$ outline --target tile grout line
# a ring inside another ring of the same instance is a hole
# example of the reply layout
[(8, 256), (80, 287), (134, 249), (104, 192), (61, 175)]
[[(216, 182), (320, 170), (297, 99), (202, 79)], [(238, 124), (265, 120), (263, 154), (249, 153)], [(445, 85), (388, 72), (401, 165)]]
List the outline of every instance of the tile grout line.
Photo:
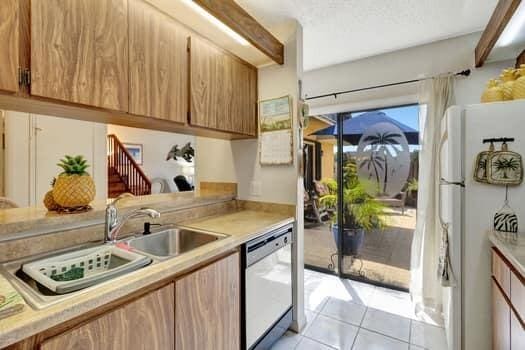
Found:
[(310, 336), (303, 335), (303, 338), (305, 338), (315, 342), (321, 344), (330, 348), (333, 349), (337, 350), (338, 349), (334, 347), (319, 340), (314, 338), (308, 337)]
[(360, 327), (360, 329), (363, 329), (369, 332), (374, 333), (378, 335), (380, 335), (387, 338), (394, 340), (410, 345), (414, 345), (418, 346), (416, 344), (412, 344), (409, 342), (393, 337), (389, 335), (384, 334), (374, 330), (369, 329), (364, 327)]

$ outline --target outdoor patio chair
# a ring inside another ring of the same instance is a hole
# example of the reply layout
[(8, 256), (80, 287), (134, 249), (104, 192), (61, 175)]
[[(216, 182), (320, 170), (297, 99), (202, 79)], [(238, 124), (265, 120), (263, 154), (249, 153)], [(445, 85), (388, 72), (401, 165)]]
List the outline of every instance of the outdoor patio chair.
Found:
[(318, 181), (314, 181), (314, 188), (311, 190), (304, 190), (304, 210), (305, 220), (316, 223), (317, 224), (321, 224), (326, 221), (330, 220), (331, 216), (331, 212), (320, 204), (319, 198), (329, 193), (325, 185)]
[(399, 192), (396, 196), (392, 197), (377, 197), (376, 200), (382, 204), (389, 207), (397, 208), (401, 208), (402, 214), (403, 216), (405, 213), (405, 206), (406, 204), (407, 192), (405, 191), (401, 192)]

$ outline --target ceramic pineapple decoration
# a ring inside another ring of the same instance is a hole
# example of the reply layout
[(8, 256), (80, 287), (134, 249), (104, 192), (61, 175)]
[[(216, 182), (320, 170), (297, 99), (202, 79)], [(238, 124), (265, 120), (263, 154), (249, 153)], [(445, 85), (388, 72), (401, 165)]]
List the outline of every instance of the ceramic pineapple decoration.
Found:
[(515, 81), (512, 96), (513, 94), (513, 99), (525, 99), (525, 64), (522, 64), (519, 69), (516, 70), (517, 72), (518, 79)]
[(515, 82), (517, 77), (517, 73), (515, 69), (511, 68), (508, 68), (503, 70), (500, 76), (501, 82), (500, 86), (501, 86), (503, 93), (503, 99), (506, 100), (512, 100), (513, 98), (513, 90)]
[(62, 173), (58, 175), (52, 190), (52, 196), (54, 201), (61, 207), (71, 209), (87, 207), (94, 200), (96, 191), (94, 182), (91, 176), (85, 171), (89, 166), (83, 156), (78, 156), (74, 157), (66, 155), (57, 165), (63, 169)]
[[(49, 190), (45, 195), (43, 201), (45, 207), (50, 211), (56, 211), (60, 209), (60, 207), (56, 202), (54, 199), (53, 194), (53, 190)], [(51, 183), (51, 187), (53, 188), (56, 182), (56, 178), (53, 178), (52, 182)]]
[(494, 79), (491, 79), (487, 84), (487, 86), (483, 93), (481, 97), (481, 102), (484, 103), (503, 101), (504, 97), (503, 92), (503, 90), (498, 81)]

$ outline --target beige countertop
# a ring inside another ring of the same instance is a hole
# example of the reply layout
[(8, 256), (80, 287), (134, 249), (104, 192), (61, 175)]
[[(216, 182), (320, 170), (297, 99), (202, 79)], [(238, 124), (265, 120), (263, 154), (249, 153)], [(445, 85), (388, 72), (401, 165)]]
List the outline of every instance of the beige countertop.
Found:
[[(55, 212), (50, 212), (42, 206), (8, 209), (0, 210), (0, 241), (12, 240), (30, 236), (35, 236), (51, 232), (100, 224), (104, 224), (104, 216), (108, 200), (99, 200), (92, 203), (92, 210), (87, 212), (69, 215), (59, 214)], [(210, 193), (204, 194), (196, 192), (178, 192), (176, 193), (159, 194), (127, 198), (119, 201), (119, 208), (122, 212), (146, 206), (162, 212), (179, 210), (187, 208), (192, 208), (214, 203), (229, 201), (235, 198), (235, 194), (214, 194)]]
[(519, 233), (516, 235), (509, 233), (493, 232), (489, 232), (489, 239), (493, 245), (499, 250), (522, 276), (525, 276), (525, 233)]
[(181, 226), (227, 234), (227, 238), (210, 243), (180, 256), (166, 260), (93, 287), (86, 291), (77, 292), (75, 297), (38, 311), (28, 306), (22, 313), (0, 320), (0, 349), (79, 316), (85, 313), (130, 294), (156, 282), (170, 278), (199, 264), (205, 262), (239, 247), (240, 245), (273, 229), (294, 222), (293, 218), (286, 214), (249, 210), (244, 210), (235, 212), (181, 223)]

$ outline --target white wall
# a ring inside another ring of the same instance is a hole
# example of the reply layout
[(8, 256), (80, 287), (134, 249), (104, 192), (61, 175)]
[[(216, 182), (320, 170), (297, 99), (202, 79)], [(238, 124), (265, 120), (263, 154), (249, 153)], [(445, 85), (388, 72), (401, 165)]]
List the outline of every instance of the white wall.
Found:
[(29, 114), (20, 112), (5, 111), (5, 196), (13, 201), (19, 206), (24, 207), (30, 205), (30, 161), (30, 121)]
[(183, 174), (182, 166), (173, 160), (166, 161), (166, 157), (170, 149), (176, 144), (181, 148), (189, 141), (196, 150), (196, 155), (195, 159), (200, 159), (197, 154), (196, 141), (194, 136), (151, 130), (142, 129), (113, 125), (108, 125), (107, 130), (108, 134), (115, 134), (122, 143), (135, 143), (143, 145), (143, 164), (141, 168), (149, 179), (160, 178), (165, 179), (168, 183), (172, 192), (176, 192), (177, 188), (173, 180), (175, 176)]
[(6, 138), (5, 161), (6, 184), (5, 188), (6, 196), (14, 201), (20, 206), (41, 206), (45, 193), (51, 189), (51, 180), (62, 171), (56, 164), (65, 155), (83, 155), (91, 166), (87, 170), (92, 176), (96, 185), (97, 199), (105, 199), (107, 195), (106, 146), (106, 126), (102, 124), (63, 118), (9, 111), (5, 111)]
[(495, 62), (486, 64), (482, 67), (478, 69), (473, 69), (469, 78), (456, 80), (455, 91), (455, 104), (461, 105), (474, 104), (480, 103), (480, 97), (486, 86), (488, 80), (498, 77), (503, 69), (505, 68), (514, 66), (514, 60), (509, 60), (507, 61)]
[(195, 185), (198, 185), (200, 181), (221, 182), (229, 182), (236, 183), (238, 182), (233, 153), (232, 142), (228, 140), (224, 140), (201, 137), (196, 137), (196, 167), (195, 171), (197, 180)]
[[(510, 61), (488, 64), (480, 69), (474, 69), (474, 50), (480, 36), (480, 32), (468, 35), (367, 58), (351, 62), (305, 72), (303, 87), (307, 96), (313, 96), (389, 83), (430, 77), (449, 72), (456, 72), (469, 68), (473, 71), (469, 78), (458, 77), (456, 87), (456, 104), (468, 104), (477, 103), (488, 79), (497, 76), (502, 68), (514, 64)], [(405, 85), (378, 89), (338, 96), (337, 99), (330, 97), (308, 101), (311, 107), (311, 114), (322, 114), (414, 103), (418, 101), (418, 83)]]
[[(297, 204), (297, 173), (298, 162), (294, 159), (294, 164), (281, 166), (261, 166), (259, 161), (258, 140), (239, 140), (232, 142), (237, 177), (239, 185), (239, 198), (249, 200), (291, 204)], [(296, 149), (295, 154), (297, 155), (298, 140), (297, 125), (298, 82), (302, 73), (302, 32), (300, 26), (294, 22), (284, 24), (280, 29), (275, 28), (273, 32), (285, 45), (285, 65), (272, 65), (258, 69), (258, 99), (262, 100), (291, 95), (292, 99), (294, 122), (294, 145)], [(255, 194), (252, 190), (253, 185), (260, 188), (260, 195)]]

